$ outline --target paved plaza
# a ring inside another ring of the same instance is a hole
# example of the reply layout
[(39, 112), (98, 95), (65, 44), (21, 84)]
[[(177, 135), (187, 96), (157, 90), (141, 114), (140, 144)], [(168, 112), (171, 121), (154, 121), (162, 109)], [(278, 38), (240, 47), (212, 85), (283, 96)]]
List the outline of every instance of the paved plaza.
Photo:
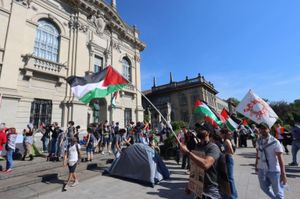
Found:
[[(117, 198), (128, 199), (136, 198), (143, 199), (156, 199), (161, 198), (184, 199), (192, 199), (194, 195), (186, 195), (184, 191), (187, 181), (188, 176), (186, 175), (185, 170), (183, 170), (173, 161), (166, 161), (167, 165), (171, 173), (171, 179), (167, 181), (164, 181), (154, 187), (154, 188), (143, 186), (139, 184), (101, 175), (102, 174), (96, 171), (93, 178), (83, 181), (76, 187), (70, 187), (67, 192), (61, 192), (61, 188), (58, 188), (54, 191), (41, 196), (39, 197), (44, 199), (61, 198), (82, 198), (87, 199), (91, 198), (113, 199)], [(259, 188), (257, 176), (254, 172), (255, 152), (255, 148), (239, 148), (235, 156), (235, 175), (237, 187), (240, 199), (267, 199), (266, 195)], [(295, 199), (299, 198), (300, 192), (299, 186), (300, 174), (300, 167), (287, 167), (288, 185), (289, 189), (286, 193), (286, 198), (291, 199)], [(286, 164), (290, 162), (291, 158), (291, 155), (284, 155)]]

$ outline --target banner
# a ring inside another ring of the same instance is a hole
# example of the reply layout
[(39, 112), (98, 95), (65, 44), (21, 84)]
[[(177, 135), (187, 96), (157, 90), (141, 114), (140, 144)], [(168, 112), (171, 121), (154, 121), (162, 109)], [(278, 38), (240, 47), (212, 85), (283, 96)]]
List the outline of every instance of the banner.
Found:
[(278, 117), (277, 115), (268, 104), (253, 92), (250, 90), (239, 104), (236, 109), (236, 111), (240, 113), (250, 119), (259, 124), (263, 122), (267, 123), (270, 128), (271, 128), (276, 121), (277, 121)]

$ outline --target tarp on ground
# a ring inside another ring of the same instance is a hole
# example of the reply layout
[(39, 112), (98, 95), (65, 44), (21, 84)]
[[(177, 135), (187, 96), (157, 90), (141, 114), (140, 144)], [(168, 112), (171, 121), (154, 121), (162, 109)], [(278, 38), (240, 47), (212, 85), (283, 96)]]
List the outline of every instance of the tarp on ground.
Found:
[(153, 186), (160, 181), (164, 179), (168, 179), (170, 176), (169, 170), (156, 152), (150, 147), (144, 144), (134, 144), (123, 150), (120, 156), (114, 160), (110, 168), (106, 169), (103, 174), (107, 174), (111, 176), (131, 180), (142, 183), (148, 185)]

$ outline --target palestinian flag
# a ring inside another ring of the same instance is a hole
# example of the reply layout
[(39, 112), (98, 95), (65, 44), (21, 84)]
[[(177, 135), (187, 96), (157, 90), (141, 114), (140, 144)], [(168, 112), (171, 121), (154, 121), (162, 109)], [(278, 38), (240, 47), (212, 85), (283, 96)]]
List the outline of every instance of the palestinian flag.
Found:
[(226, 109), (224, 108), (221, 113), (221, 115), (225, 118), (226, 122), (225, 125), (226, 123), (227, 128), (231, 131), (235, 131), (237, 129), (238, 125), (237, 123), (232, 120), (228, 113)]
[(120, 90), (125, 87), (129, 83), (126, 79), (110, 66), (106, 67), (106, 68), (99, 72), (83, 77), (71, 76), (67, 78), (67, 82), (70, 84), (73, 94), (82, 102), (86, 104), (87, 104), (93, 99), (98, 98), (102, 98), (116, 91)]
[(197, 100), (194, 106), (194, 108), (193, 113), (195, 114), (200, 113), (204, 115), (204, 120), (209, 123), (213, 125), (215, 128), (221, 125), (222, 125), (222, 123), (219, 119), (205, 103), (199, 100)]

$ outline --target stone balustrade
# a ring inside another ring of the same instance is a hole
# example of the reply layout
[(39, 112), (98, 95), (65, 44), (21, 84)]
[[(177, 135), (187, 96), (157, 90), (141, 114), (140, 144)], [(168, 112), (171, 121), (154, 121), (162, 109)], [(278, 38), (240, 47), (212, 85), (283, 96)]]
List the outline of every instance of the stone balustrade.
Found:
[(28, 55), (28, 54), (23, 56), (25, 75), (25, 76), (32, 77), (34, 71), (35, 72), (44, 73), (46, 74), (55, 76), (59, 78), (65, 78), (67, 74), (67, 68), (65, 65), (55, 62), (41, 58), (32, 55)]

